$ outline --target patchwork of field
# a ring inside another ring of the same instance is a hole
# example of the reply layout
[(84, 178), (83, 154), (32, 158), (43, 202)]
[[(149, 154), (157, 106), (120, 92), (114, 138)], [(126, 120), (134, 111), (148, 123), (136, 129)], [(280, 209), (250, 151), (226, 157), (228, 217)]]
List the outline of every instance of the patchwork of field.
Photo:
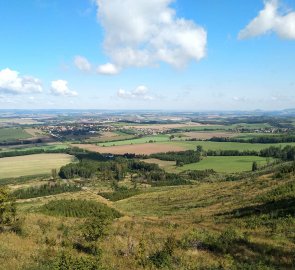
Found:
[[(148, 154), (164, 152), (172, 151), (176, 151), (195, 150), (198, 145), (202, 146), (204, 150), (227, 150), (250, 151), (259, 151), (263, 149), (267, 148), (271, 146), (283, 147), (287, 145), (295, 146), (295, 143), (266, 144), (239, 143), (237, 142), (222, 142), (200, 141), (179, 141), (181, 140), (170, 141), (168, 135), (158, 135), (138, 139), (121, 141), (114, 142), (102, 143), (98, 145), (88, 144), (74, 144), (71, 146), (76, 146), (80, 148), (88, 150), (102, 153), (123, 154), (127, 153), (142, 154), (148, 155)], [(148, 142), (149, 140), (154, 142)]]
[(140, 125), (130, 125), (129, 128), (134, 129), (151, 129), (161, 131), (172, 129), (184, 128), (201, 127), (211, 127), (211, 125), (203, 124), (192, 122), (186, 122), (188, 123), (184, 123), (166, 124), (158, 124)]
[(186, 149), (184, 148), (176, 145), (171, 143), (171, 144), (152, 143), (148, 143), (146, 144), (124, 145), (112, 146), (106, 147), (89, 144), (75, 144), (71, 145), (79, 148), (101, 153), (107, 153), (116, 154), (120, 155), (128, 153), (131, 154), (143, 155), (147, 155), (155, 153), (174, 151), (182, 151)]
[(74, 157), (66, 154), (34, 154), (36, 155), (19, 156), (15, 157), (1, 158), (0, 161), (0, 179), (10, 178), (24, 176), (37, 175), (46, 174), (50, 174), (52, 169), (58, 169), (62, 166), (74, 161)]
[(0, 118), (0, 126), (3, 125), (3, 126), (6, 125), (16, 124), (21, 125), (26, 125), (39, 124), (41, 123), (31, 118)]
[(135, 135), (131, 135), (118, 132), (104, 132), (99, 136), (94, 136), (86, 140), (86, 142), (107, 142), (122, 140), (132, 139), (134, 136)]

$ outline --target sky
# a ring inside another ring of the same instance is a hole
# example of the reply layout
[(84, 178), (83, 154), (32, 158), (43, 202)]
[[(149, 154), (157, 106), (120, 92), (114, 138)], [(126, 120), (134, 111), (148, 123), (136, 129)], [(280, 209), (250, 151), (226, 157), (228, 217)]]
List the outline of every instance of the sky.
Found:
[(0, 109), (111, 109), (189, 110), (193, 111), (220, 110), (277, 110), (295, 107), (295, 0), (115, 0), (0, 0)]

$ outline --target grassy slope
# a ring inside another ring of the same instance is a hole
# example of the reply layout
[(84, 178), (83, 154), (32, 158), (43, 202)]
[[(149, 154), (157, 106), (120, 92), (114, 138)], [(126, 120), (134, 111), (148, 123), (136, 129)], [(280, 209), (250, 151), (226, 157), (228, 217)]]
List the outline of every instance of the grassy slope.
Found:
[(4, 158), (0, 159), (0, 178), (4, 179), (5, 178), (19, 177), (22, 176), (31, 175), (50, 174), (52, 169), (57, 168), (57, 169), (66, 164), (73, 161), (73, 157), (69, 155), (65, 154), (35, 154), (37, 155), (32, 155), (13, 157)]
[[(95, 190), (87, 190), (72, 194), (61, 194), (51, 197), (22, 201), (17, 205), (21, 214), (26, 216), (24, 223), (25, 236), (18, 236), (8, 233), (0, 234), (0, 249), (2, 256), (0, 256), (0, 263), (3, 269), (25, 269), (30, 265), (36, 265), (36, 260), (45, 260), (62, 248), (62, 241), (68, 241), (77, 234), (77, 230), (82, 222), (78, 219), (47, 216), (37, 212), (38, 208), (50, 200), (55, 199), (86, 198), (90, 200), (100, 201), (122, 212), (125, 216), (115, 221), (112, 226), (108, 237), (100, 242), (103, 250), (103, 263), (110, 269), (143, 269), (136, 260), (139, 250), (139, 242), (144, 243), (146, 256), (161, 248), (165, 239), (169, 236), (173, 235), (179, 240), (194, 230), (206, 230), (213, 233), (219, 232), (230, 226), (242, 233), (246, 233), (248, 238), (247, 243), (240, 243), (238, 248), (231, 251), (230, 256), (198, 248), (183, 249), (179, 247), (174, 254), (181, 259), (183, 267), (174, 269), (200, 269), (196, 266), (210, 267), (223, 265), (225, 269), (231, 269), (227, 266), (234, 260), (251, 262), (267, 260), (268, 265), (277, 266), (277, 269), (292, 269), (292, 256), (295, 245), (291, 237), (286, 234), (287, 231), (294, 232), (295, 226), (294, 217), (293, 222), (277, 219), (274, 228), (261, 224), (255, 227), (251, 217), (243, 218), (235, 218), (226, 213), (257, 205), (257, 198), (275, 188), (293, 180), (287, 179), (273, 181), (270, 177), (264, 176), (259, 179), (216, 183), (204, 183), (197, 186), (188, 186), (153, 188), (147, 189), (146, 193), (112, 203), (96, 195)], [(72, 254), (78, 254), (69, 246)], [(64, 229), (68, 230), (66, 234), (62, 233)]]

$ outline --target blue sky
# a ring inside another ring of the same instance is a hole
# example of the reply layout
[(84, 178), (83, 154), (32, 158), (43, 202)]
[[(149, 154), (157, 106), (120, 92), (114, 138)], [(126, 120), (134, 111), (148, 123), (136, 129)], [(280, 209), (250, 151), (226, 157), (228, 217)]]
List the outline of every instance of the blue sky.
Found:
[(0, 108), (70, 108), (93, 109), (142, 109), (209, 110), (243, 110), (260, 109), (273, 110), (295, 107), (295, 0), (248, 0), (205, 0), (74, 0), (11, 0), (0, 2), (0, 16), (1, 20), (0, 33)]

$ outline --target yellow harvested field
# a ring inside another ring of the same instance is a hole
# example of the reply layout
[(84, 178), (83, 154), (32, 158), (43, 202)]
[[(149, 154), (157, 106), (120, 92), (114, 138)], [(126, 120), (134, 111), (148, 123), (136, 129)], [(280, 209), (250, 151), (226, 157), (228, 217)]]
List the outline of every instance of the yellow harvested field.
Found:
[(115, 146), (105, 147), (89, 144), (74, 144), (73, 146), (77, 147), (91, 151), (102, 153), (107, 153), (116, 154), (120, 155), (128, 153), (130, 154), (147, 155), (155, 153), (165, 152), (172, 151), (182, 151), (186, 150), (185, 148), (171, 144), (164, 144), (156, 143), (158, 144), (151, 143), (147, 143), (145, 144), (125, 145)]
[(33, 155), (21, 156), (14, 157), (0, 158), (0, 179), (17, 177), (34, 175), (45, 174), (50, 174), (52, 169), (58, 169), (62, 166), (74, 161), (74, 157), (70, 155), (64, 154), (37, 154)]

